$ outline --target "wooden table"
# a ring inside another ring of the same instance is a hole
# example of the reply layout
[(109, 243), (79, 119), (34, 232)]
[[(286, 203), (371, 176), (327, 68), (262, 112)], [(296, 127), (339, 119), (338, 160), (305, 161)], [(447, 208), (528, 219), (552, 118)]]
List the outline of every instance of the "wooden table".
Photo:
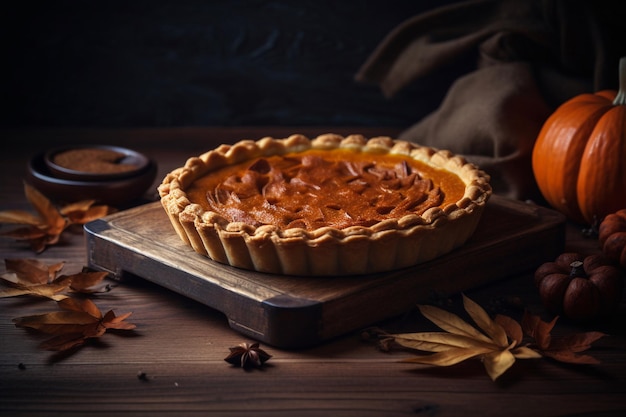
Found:
[[(518, 360), (509, 371), (493, 383), (478, 360), (469, 360), (451, 367), (428, 367), (397, 362), (412, 355), (403, 351), (382, 352), (355, 331), (311, 348), (293, 350), (261, 345), (272, 357), (265, 367), (247, 371), (229, 366), (224, 360), (231, 346), (254, 341), (231, 329), (222, 313), (141, 279), (121, 283), (111, 291), (92, 298), (102, 310), (113, 309), (116, 313), (133, 312), (129, 320), (138, 326), (129, 336), (109, 334), (69, 355), (59, 357), (38, 348), (41, 336), (14, 326), (12, 318), (57, 310), (52, 301), (24, 297), (0, 299), (0, 415), (128, 415), (311, 416), (315, 415), (362, 416), (618, 416), (626, 412), (626, 318), (624, 302), (613, 320), (585, 325), (559, 320), (553, 333), (559, 335), (594, 329), (611, 334), (595, 343), (590, 353), (602, 362), (596, 365), (566, 365), (546, 359)], [(32, 210), (23, 194), (23, 172), (27, 161), (35, 152), (64, 143), (96, 143), (121, 145), (145, 152), (156, 160), (160, 169), (156, 181), (190, 157), (221, 143), (270, 135), (281, 137), (297, 131), (310, 135), (332, 131), (339, 133), (396, 134), (397, 129), (260, 127), (256, 128), (209, 128), (94, 130), (15, 130), (2, 132), (3, 150), (0, 156), (0, 210), (17, 209)], [(494, 283), (465, 292), (491, 312), (502, 312), (516, 317), (522, 312), (519, 304), (535, 312), (543, 311), (532, 281), (532, 269), (513, 271)], [(25, 246), (8, 239), (0, 239), (2, 258), (36, 258), (47, 263), (66, 262), (63, 273), (76, 273), (86, 264), (85, 239), (81, 233), (66, 233), (61, 242), (37, 256)], [(429, 323), (413, 310), (376, 325), (390, 331), (423, 331)], [(595, 240), (584, 238), (579, 226), (567, 224), (566, 249), (586, 253), (598, 252)], [(432, 299), (450, 310), (459, 309), (459, 294), (446, 294)], [(154, 188), (146, 194), (146, 201), (156, 197)]]

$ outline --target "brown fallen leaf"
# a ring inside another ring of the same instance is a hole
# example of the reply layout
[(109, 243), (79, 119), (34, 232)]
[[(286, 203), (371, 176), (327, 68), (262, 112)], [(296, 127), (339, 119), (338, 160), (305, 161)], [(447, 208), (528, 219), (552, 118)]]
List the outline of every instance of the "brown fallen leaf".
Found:
[(495, 380), (513, 365), (516, 359), (540, 358), (541, 354), (521, 344), (522, 340), (517, 340), (510, 337), (520, 334), (514, 331), (510, 336), (503, 326), (489, 317), (485, 310), (463, 294), (463, 302), (466, 311), (478, 326), (480, 330), (469, 324), (456, 315), (434, 306), (421, 305), (419, 308), (423, 315), (445, 332), (431, 332), (396, 334), (390, 335), (398, 345), (421, 351), (434, 352), (433, 354), (419, 356), (402, 360), (406, 362), (442, 366), (450, 366), (471, 358), (480, 358), (489, 376)]
[(0, 275), (0, 281), (3, 285), (0, 289), (0, 298), (28, 295), (50, 298), (57, 301), (67, 297), (63, 292), (93, 293), (103, 291), (95, 287), (109, 274), (105, 272), (82, 272), (70, 275), (57, 275), (64, 266), (64, 261), (51, 265), (47, 265), (36, 259), (5, 259), (6, 273)]
[(71, 224), (77, 224), (82, 225), (111, 213), (114, 209), (105, 205), (94, 205), (95, 201), (93, 200), (85, 200), (70, 204), (60, 208), (59, 213), (68, 219)]
[(113, 329), (120, 330), (132, 330), (136, 328), (134, 324), (124, 321), (133, 313), (127, 313), (117, 317), (112, 310), (103, 315), (96, 305), (90, 299), (78, 300), (71, 298), (66, 298), (58, 301), (58, 305), (63, 310), (54, 312), (37, 315), (16, 318), (12, 320), (17, 327), (30, 328), (46, 334), (53, 335), (53, 337), (41, 343), (40, 347), (47, 350), (58, 351), (64, 351), (82, 345), (89, 339), (98, 338), (105, 334), (107, 330)]
[(538, 317), (526, 312), (521, 324), (510, 317), (498, 314), (492, 319), (483, 308), (463, 294), (464, 308), (478, 328), (466, 322), (458, 316), (435, 306), (422, 305), (418, 306), (423, 315), (443, 330), (443, 332), (427, 332), (392, 334), (377, 330), (363, 333), (366, 338), (377, 337), (382, 350), (389, 351), (394, 344), (413, 350), (423, 352), (432, 352), (402, 360), (402, 362), (441, 366), (450, 366), (472, 358), (477, 358), (481, 360), (489, 376), (494, 381), (511, 367), (517, 359), (534, 359), (544, 357), (571, 363), (599, 363), (594, 357), (578, 354), (590, 348), (592, 343), (605, 335), (599, 332), (590, 332), (577, 334), (554, 340), (550, 334), (556, 322), (556, 318), (550, 322), (544, 322)]
[(94, 200), (88, 200), (71, 204), (59, 209), (44, 195), (31, 185), (25, 182), (24, 187), (25, 196), (37, 213), (37, 215), (21, 210), (12, 210), (0, 211), (0, 223), (12, 224), (22, 226), (0, 234), (0, 236), (12, 238), (18, 241), (27, 241), (35, 253), (42, 253), (47, 246), (57, 244), (63, 231), (73, 224), (82, 224), (110, 213), (112, 209), (107, 206), (96, 206)]
[(558, 318), (557, 316), (550, 322), (544, 322), (538, 317), (525, 312), (522, 321), (522, 325), (526, 334), (535, 340), (533, 348), (540, 352), (543, 356), (549, 357), (560, 362), (586, 364), (596, 364), (600, 362), (597, 359), (589, 355), (579, 353), (589, 349), (593, 343), (606, 335), (605, 333), (594, 331), (571, 334), (555, 339), (550, 334)]

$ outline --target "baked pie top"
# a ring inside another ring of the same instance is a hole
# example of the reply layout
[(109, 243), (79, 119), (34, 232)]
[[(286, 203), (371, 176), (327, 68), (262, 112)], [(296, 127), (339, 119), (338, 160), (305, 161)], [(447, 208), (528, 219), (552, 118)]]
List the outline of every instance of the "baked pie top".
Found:
[(196, 157), (189, 158), (185, 165), (167, 174), (159, 188), (161, 202), (178, 235), (197, 252), (223, 263), (242, 268), (266, 272), (302, 275), (337, 275), (370, 273), (406, 267), (434, 258), (463, 244), (473, 233), (491, 192), (488, 175), (462, 158), (451, 153), (385, 137), (367, 139), (360, 135), (343, 136), (327, 133), (310, 140), (302, 135), (293, 135), (284, 139), (264, 138), (258, 141), (245, 140), (232, 145), (224, 145)]
[(310, 231), (323, 227), (334, 227), (340, 229), (352, 226), (371, 226), (387, 219), (397, 219), (409, 214), (421, 215), (429, 208), (449, 205), (461, 199), (465, 190), (465, 185), (456, 174), (429, 166), (408, 156), (364, 153), (353, 149), (340, 149), (333, 152), (312, 149), (306, 151), (259, 157), (237, 164), (228, 166), (196, 180), (187, 190), (189, 199), (233, 222), (241, 222), (252, 226), (275, 225), (282, 229), (301, 228)]

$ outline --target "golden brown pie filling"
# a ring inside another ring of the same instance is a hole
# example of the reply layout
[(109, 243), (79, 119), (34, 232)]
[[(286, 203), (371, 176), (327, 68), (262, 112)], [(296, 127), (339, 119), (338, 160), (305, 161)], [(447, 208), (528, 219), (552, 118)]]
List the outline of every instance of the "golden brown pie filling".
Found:
[(330, 226), (341, 229), (352, 226), (369, 226), (387, 219), (396, 219), (408, 214), (420, 214), (432, 207), (444, 207), (461, 199), (465, 190), (465, 185), (455, 174), (434, 168), (414, 159), (400, 155), (374, 155), (351, 150), (338, 150), (331, 152), (320, 150), (309, 150), (304, 152), (262, 157), (223, 168), (194, 182), (187, 192), (191, 201), (199, 202), (205, 210), (212, 210), (232, 222), (241, 222), (254, 226), (275, 225), (281, 228), (301, 228), (309, 230)]

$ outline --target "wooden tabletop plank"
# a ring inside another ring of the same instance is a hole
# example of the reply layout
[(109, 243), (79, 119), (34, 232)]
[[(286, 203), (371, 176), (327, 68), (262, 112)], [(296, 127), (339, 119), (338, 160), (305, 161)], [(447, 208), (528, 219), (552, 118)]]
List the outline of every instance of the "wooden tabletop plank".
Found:
[[(594, 329), (608, 333), (588, 352), (601, 362), (595, 365), (567, 365), (546, 359), (520, 360), (495, 382), (490, 380), (479, 360), (469, 360), (451, 367), (430, 367), (397, 362), (413, 354), (405, 351), (381, 352), (356, 330), (316, 346), (302, 349), (283, 349), (261, 344), (272, 357), (264, 368), (245, 371), (223, 361), (232, 346), (253, 340), (231, 329), (225, 316), (220, 312), (148, 281), (137, 279), (118, 283), (110, 292), (90, 297), (102, 311), (112, 309), (118, 314), (133, 312), (127, 320), (138, 326), (128, 335), (110, 333), (69, 355), (56, 357), (37, 346), (45, 337), (14, 326), (13, 318), (58, 310), (53, 301), (24, 297), (0, 299), (0, 416), (100, 415), (245, 416), (468, 416), (617, 416), (626, 413), (626, 309), (624, 300), (616, 316), (598, 323), (578, 324), (559, 318), (553, 334), (562, 335)], [(124, 143), (125, 146), (150, 153), (159, 163), (159, 176), (208, 146), (203, 138), (238, 138), (247, 132), (254, 137), (272, 129), (241, 130), (222, 128), (179, 130), (95, 131), (88, 137), (95, 141)], [(0, 152), (0, 209), (31, 209), (23, 194), (21, 170), (30, 156), (41, 147), (65, 137), (77, 142), (85, 138), (80, 131), (2, 132), (20, 145)], [(473, 289), (465, 293), (492, 313), (499, 312), (519, 316), (522, 307), (544, 314), (530, 271), (513, 271), (513, 277)], [(36, 256), (26, 245), (0, 238), (1, 259), (35, 258), (47, 263), (65, 261), (64, 273), (78, 272), (87, 262), (84, 236), (82, 232), (64, 234), (62, 241)], [(423, 331), (433, 326), (415, 309), (375, 324), (388, 331)], [(580, 225), (566, 224), (566, 249), (588, 253), (598, 252), (597, 242), (582, 235)], [(432, 298), (440, 306), (458, 312), (460, 308), (458, 294)], [(187, 138), (183, 145), (175, 138)]]

